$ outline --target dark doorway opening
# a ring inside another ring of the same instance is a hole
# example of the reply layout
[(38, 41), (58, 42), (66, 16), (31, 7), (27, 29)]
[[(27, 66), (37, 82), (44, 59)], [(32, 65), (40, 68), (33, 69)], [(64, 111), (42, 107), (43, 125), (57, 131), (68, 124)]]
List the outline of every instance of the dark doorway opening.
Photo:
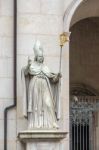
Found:
[(73, 141), (72, 146), (72, 150), (89, 150), (89, 125), (84, 125), (86, 124), (82, 125), (84, 124), (72, 124), (72, 143)]
[(99, 124), (96, 122), (99, 122), (98, 118), (99, 116), (99, 93), (96, 91), (99, 91), (99, 18), (97, 17), (92, 17), (81, 20), (72, 26), (70, 30), (71, 31), (70, 42), (70, 94), (70, 150), (97, 150), (99, 149), (98, 144), (98, 140), (97, 138), (98, 134), (96, 130), (98, 131)]

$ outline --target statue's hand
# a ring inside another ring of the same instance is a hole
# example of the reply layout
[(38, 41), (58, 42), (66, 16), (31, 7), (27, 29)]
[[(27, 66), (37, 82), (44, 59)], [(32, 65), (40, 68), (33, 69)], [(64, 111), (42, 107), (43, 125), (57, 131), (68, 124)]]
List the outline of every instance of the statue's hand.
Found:
[(62, 77), (61, 73), (58, 73), (58, 75), (57, 73), (53, 79), (54, 82), (58, 82), (60, 80), (58, 79)]
[(60, 74), (59, 72), (57, 75), (58, 78), (61, 78), (62, 76), (61, 72)]
[(25, 70), (27, 71), (25, 72), (28, 72), (32, 63), (32, 60), (30, 59), (29, 58), (28, 63)]
[(27, 65), (24, 72), (26, 76), (27, 74), (28, 76), (29, 70), (29, 66)]
[(32, 64), (32, 60), (30, 58), (28, 61), (28, 67)]

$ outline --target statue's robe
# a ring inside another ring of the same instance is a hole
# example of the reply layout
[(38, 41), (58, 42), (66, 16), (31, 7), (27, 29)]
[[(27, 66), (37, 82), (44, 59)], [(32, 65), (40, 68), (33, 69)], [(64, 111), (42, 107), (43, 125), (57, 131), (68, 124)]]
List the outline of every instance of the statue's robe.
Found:
[(26, 73), (26, 68), (23, 68), (22, 71), (23, 92), (23, 115), (26, 117), (28, 117), (30, 123), (29, 123), (31, 127), (29, 128), (34, 128), (39, 127), (39, 126), (43, 128), (44, 127), (49, 128), (47, 127), (51, 128), (53, 123), (57, 123), (57, 121), (60, 117), (60, 108), (59, 89), (59, 81), (55, 81), (56, 74), (50, 72), (49, 68), (43, 64), (38, 64), (37, 62), (33, 62), (35, 63), (31, 64), (26, 75), (25, 71)]

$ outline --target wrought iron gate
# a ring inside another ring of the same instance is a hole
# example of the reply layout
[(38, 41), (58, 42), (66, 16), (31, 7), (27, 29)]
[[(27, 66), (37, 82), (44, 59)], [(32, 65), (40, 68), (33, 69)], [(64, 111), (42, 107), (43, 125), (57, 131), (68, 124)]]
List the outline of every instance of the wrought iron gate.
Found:
[(95, 131), (96, 115), (97, 110), (98, 112), (99, 106), (99, 97), (93, 96), (73, 96), (71, 97), (70, 108), (70, 144), (71, 150), (96, 150), (95, 147), (95, 135), (96, 135)]

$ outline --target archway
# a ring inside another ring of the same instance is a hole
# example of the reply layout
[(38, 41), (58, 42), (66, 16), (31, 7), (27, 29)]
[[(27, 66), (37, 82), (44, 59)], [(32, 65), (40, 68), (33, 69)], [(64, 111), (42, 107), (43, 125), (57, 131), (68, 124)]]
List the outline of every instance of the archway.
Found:
[[(95, 133), (97, 132), (98, 134), (98, 121), (96, 116), (98, 116), (99, 114), (95, 112), (99, 111), (98, 104), (99, 97), (95, 96), (97, 95), (99, 96), (98, 92), (96, 91), (99, 91), (98, 85), (99, 85), (98, 77), (99, 75), (98, 70), (99, 66), (99, 62), (98, 57), (99, 59), (99, 53), (98, 51), (99, 47), (98, 42), (99, 44), (98, 38), (99, 40), (99, 29), (98, 31), (99, 26), (98, 21), (99, 23), (99, 1), (97, 0), (73, 0), (69, 6), (64, 16), (64, 31), (68, 32), (71, 31), (70, 43), (67, 44), (65, 48), (68, 49), (68, 56), (70, 53), (69, 61), (70, 59), (70, 75), (69, 73), (70, 80), (69, 89), (71, 89), (72, 85), (81, 85), (79, 86), (82, 90), (81, 86), (84, 85), (83, 87), (84, 87), (83, 91), (85, 91), (86, 92), (81, 95), (85, 94), (83, 98), (82, 98), (77, 95), (75, 95), (79, 97), (74, 98), (74, 104), (76, 101), (76, 105), (81, 98), (81, 102), (85, 103), (89, 101), (93, 101), (92, 103), (97, 109), (93, 112), (91, 114), (91, 120), (95, 123), (94, 125), (91, 121), (90, 123), (91, 125), (88, 130), (91, 132), (90, 136), (88, 132), (84, 133), (84, 134), (88, 134), (87, 138), (83, 136), (86, 139), (90, 142), (88, 143), (87, 142), (83, 140), (83, 141), (79, 143), (84, 145), (77, 146), (77, 138), (73, 144), (71, 142), (71, 138), (70, 137), (70, 142), (71, 150), (87, 150), (91, 149), (93, 150), (97, 150), (99, 149), (98, 142), (99, 144), (98, 137), (99, 135)], [(79, 128), (76, 128), (76, 133), (79, 132)], [(82, 107), (85, 108), (84, 113), (86, 111), (86, 107)], [(79, 136), (75, 135), (79, 140)], [(87, 147), (84, 141), (88, 144)], [(93, 120), (94, 117), (97, 120)], [(76, 144), (76, 147), (74, 147), (74, 144)], [(70, 136), (71, 134), (71, 129), (70, 131)], [(71, 60), (72, 62), (72, 67), (71, 64)], [(93, 133), (90, 131), (94, 131)], [(91, 93), (92, 95), (88, 94)], [(71, 95), (70, 98), (68, 99), (71, 99)], [(78, 127), (78, 123), (77, 126), (75, 127)], [(71, 57), (72, 54), (72, 59)], [(80, 66), (79, 64), (80, 61)], [(86, 98), (87, 95), (87, 100)]]
[[(79, 150), (81, 147), (81, 150), (88, 150), (92, 149), (93, 150), (99, 150), (98, 143), (99, 142), (97, 137), (99, 136), (97, 133), (99, 129), (98, 123), (97, 122), (99, 121), (97, 116), (99, 115), (98, 110), (99, 112), (99, 106), (98, 108), (99, 102), (99, 93), (94, 91), (99, 91), (99, 70), (98, 72), (99, 64), (99, 17), (91, 17), (89, 18), (83, 19), (75, 23), (70, 29), (71, 33), (72, 33), (70, 39), (70, 90), (73, 91), (70, 96), (71, 104), (70, 102), (71, 118), (72, 121), (70, 123), (72, 124), (70, 132), (71, 134), (71, 150)], [(73, 83), (75, 86), (75, 83), (79, 85), (81, 85), (77, 87), (72, 87)], [(82, 85), (84, 85), (83, 87), (82, 89)]]

